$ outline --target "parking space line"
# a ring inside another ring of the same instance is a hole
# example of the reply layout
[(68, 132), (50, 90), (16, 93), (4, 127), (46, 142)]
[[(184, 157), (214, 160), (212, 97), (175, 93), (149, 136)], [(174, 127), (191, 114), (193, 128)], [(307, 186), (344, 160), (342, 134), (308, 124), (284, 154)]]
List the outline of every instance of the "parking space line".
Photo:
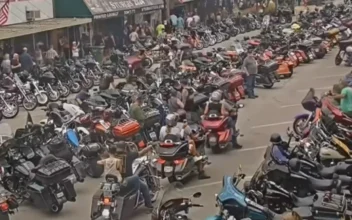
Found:
[(315, 79), (323, 79), (328, 78), (341, 77), (347, 75), (345, 74), (339, 74), (335, 75), (323, 76), (315, 77)]
[(253, 126), (252, 125), (251, 129), (256, 129), (260, 128), (271, 127), (281, 125), (290, 124), (294, 122), (292, 121), (287, 121), (283, 122), (279, 122), (277, 123), (268, 124)]
[(293, 104), (289, 105), (285, 105), (279, 107), (281, 108), (285, 108), (294, 107), (301, 106), (301, 104)]
[[(187, 190), (206, 187), (217, 185), (223, 184), (222, 183), (222, 181), (217, 181), (215, 182), (214, 182), (202, 184), (192, 186), (183, 188), (183, 190)], [(247, 176), (246, 175), (245, 180), (250, 180), (253, 176)]]
[(259, 146), (245, 149), (241, 149), (235, 151), (237, 152), (243, 152), (252, 151), (264, 149), (268, 147), (268, 145), (264, 145), (266, 146)]
[[(331, 87), (333, 86), (329, 86), (325, 87), (313, 88), (316, 90), (325, 90), (333, 88)], [(309, 88), (305, 89), (297, 90), (297, 92), (308, 92)]]

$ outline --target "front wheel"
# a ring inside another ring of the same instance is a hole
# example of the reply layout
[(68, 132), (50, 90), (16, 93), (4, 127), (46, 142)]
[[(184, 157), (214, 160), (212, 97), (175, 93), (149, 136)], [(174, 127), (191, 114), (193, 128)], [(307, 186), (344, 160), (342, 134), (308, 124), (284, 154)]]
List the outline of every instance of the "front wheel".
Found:
[(78, 82), (73, 82), (71, 86), (70, 87), (70, 91), (73, 93), (79, 93), (82, 89), (82, 87), (80, 83)]
[(69, 96), (70, 94), (70, 90), (68, 86), (66, 85), (61, 85), (59, 88), (60, 93), (60, 97), (65, 98)]
[(7, 105), (4, 105), (4, 108), (2, 110), (2, 115), (5, 117), (3, 118), (10, 119), (14, 118), (18, 115), (19, 111), (19, 106), (17, 102), (15, 101), (7, 101)]
[(263, 83), (263, 87), (267, 89), (269, 89), (273, 87), (274, 83), (274, 81), (268, 76), (266, 81), (267, 81), (264, 85)]
[(38, 103), (36, 96), (33, 94), (27, 94), (26, 97), (23, 97), (22, 104), (24, 108), (28, 111), (32, 111), (37, 107)]
[(49, 98), (47, 94), (43, 92), (41, 93), (36, 95), (36, 98), (39, 105), (43, 106), (48, 104), (49, 100)]
[(153, 60), (149, 57), (145, 57), (144, 61), (143, 59), (144, 65), (146, 68), (151, 68), (153, 64)]
[(49, 99), (50, 101), (55, 102), (59, 100), (60, 98), (60, 92), (56, 90), (51, 90), (53, 91), (48, 91)]
[(342, 63), (343, 60), (341, 56), (340, 57), (340, 52), (336, 55), (335, 60), (335, 65), (338, 66)]
[(294, 122), (293, 123), (293, 130), (295, 134), (301, 136), (303, 132), (303, 131), (305, 128), (301, 126), (307, 122), (309, 115), (307, 114), (304, 115), (300, 115), (302, 116), (295, 118)]
[(196, 43), (195, 47), (197, 50), (201, 50), (205, 47), (204, 46), (202, 42), (197, 42), (199, 43)]
[(88, 90), (92, 88), (94, 85), (94, 81), (90, 78), (86, 78), (86, 80), (83, 80), (82, 83), (83, 88)]

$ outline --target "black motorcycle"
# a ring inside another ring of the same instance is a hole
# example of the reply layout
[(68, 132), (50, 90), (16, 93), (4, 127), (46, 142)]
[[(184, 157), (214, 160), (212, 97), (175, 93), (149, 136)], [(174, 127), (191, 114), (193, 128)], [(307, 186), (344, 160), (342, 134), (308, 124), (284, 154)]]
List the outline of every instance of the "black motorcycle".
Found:
[(13, 193), (22, 200), (31, 200), (36, 206), (49, 211), (52, 213), (59, 213), (63, 208), (64, 203), (68, 201), (72, 202), (76, 201), (76, 193), (73, 185), (71, 181), (71, 168), (68, 163), (51, 155), (46, 156), (40, 159), (38, 164), (35, 164), (37, 154), (35, 150), (28, 144), (32, 134), (27, 135), (23, 135), (19, 138), (13, 138), (6, 141), (1, 145), (0, 157), (6, 161), (5, 167), (5, 175), (1, 178), (1, 182), (5, 189)]

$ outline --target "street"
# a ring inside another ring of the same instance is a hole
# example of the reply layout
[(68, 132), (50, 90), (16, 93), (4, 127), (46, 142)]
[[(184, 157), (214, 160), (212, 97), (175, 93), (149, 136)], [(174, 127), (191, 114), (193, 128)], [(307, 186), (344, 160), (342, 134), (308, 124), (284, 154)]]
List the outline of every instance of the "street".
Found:
[[(272, 89), (257, 88), (256, 93), (260, 97), (254, 100), (249, 99), (241, 101), (246, 106), (242, 109), (240, 109), (238, 127), (244, 136), (239, 138), (239, 142), (243, 145), (243, 149), (229, 151), (218, 155), (214, 155), (209, 151), (209, 160), (213, 163), (206, 168), (206, 172), (211, 176), (211, 179), (200, 181), (196, 177), (188, 182), (182, 192), (183, 196), (191, 196), (195, 191), (200, 191), (203, 196), (199, 199), (194, 199), (195, 203), (203, 204), (205, 208), (193, 208), (190, 212), (190, 218), (199, 220), (204, 219), (208, 216), (217, 214), (218, 210), (215, 206), (215, 201), (214, 194), (219, 192), (221, 188), (221, 184), (223, 175), (232, 175), (240, 165), (249, 178), (255, 172), (257, 167), (263, 158), (263, 153), (266, 147), (269, 143), (269, 138), (272, 133), (280, 133), (285, 137), (287, 127), (291, 126), (295, 115), (304, 111), (301, 106), (301, 101), (306, 94), (309, 88), (313, 87), (318, 95), (332, 88), (331, 86), (351, 70), (345, 66), (335, 67), (334, 60), (337, 50), (335, 49), (328, 54), (323, 60), (317, 60), (310, 64), (303, 64), (299, 67), (295, 69), (294, 75), (289, 79), (283, 79), (280, 83), (276, 83)], [(31, 220), (48, 219), (48, 218), (60, 220), (86, 220), (90, 219), (91, 197), (103, 179), (95, 179), (87, 178), (85, 182), (76, 184), (77, 200), (75, 203), (68, 203), (64, 204), (63, 211), (57, 215), (51, 215), (42, 210), (32, 206), (28, 203), (22, 204), (19, 210), (15, 215), (10, 217), (13, 220)], [(22, 111), (15, 119), (8, 120), (4, 120), (3, 123), (9, 123), (14, 130), (25, 125), (26, 116), (26, 112)], [(151, 218), (144, 213), (145, 209), (141, 207), (130, 220), (146, 220)], [(44, 118), (44, 112), (39, 108), (31, 113), (35, 122), (39, 122), (39, 120)], [(233, 42), (234, 38), (217, 46), (227, 47)], [(243, 34), (237, 38), (243, 39)], [(254, 32), (253, 35), (259, 34)]]

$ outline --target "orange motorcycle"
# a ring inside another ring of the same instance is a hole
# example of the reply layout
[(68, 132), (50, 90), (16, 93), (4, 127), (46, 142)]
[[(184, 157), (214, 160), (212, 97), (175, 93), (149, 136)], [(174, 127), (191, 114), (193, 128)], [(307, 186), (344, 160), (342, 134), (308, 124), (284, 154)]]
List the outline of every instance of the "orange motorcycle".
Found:
[(288, 78), (292, 76), (293, 74), (294, 63), (289, 59), (285, 58), (284, 52), (280, 53), (283, 55), (275, 56), (274, 53), (272, 51), (266, 50), (268, 51), (264, 52), (264, 60), (266, 56), (267, 61), (268, 59), (272, 59), (276, 61), (277, 62), (279, 66), (276, 72), (281, 77)]

